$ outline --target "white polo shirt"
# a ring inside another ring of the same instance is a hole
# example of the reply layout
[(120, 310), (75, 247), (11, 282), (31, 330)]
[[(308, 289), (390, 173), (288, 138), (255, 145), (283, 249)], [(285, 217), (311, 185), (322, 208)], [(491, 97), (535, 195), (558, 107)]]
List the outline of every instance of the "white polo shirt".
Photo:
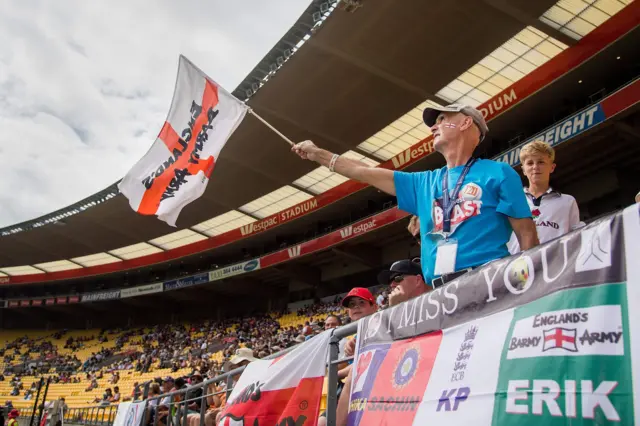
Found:
[[(532, 213), (533, 219), (536, 225), (539, 240), (541, 244), (550, 241), (584, 225), (580, 220), (579, 215), (579, 209), (576, 200), (570, 195), (561, 193), (550, 188), (540, 197), (536, 198), (528, 192), (528, 188), (524, 188), (526, 198)], [(512, 255), (521, 251), (515, 233), (513, 233), (507, 247)]]

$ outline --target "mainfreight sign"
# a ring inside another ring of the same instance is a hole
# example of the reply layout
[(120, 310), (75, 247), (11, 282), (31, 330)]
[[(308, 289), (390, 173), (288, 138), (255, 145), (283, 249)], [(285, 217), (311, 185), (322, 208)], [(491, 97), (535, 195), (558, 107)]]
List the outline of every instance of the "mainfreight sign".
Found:
[(102, 292), (90, 293), (82, 295), (82, 302), (88, 302), (103, 301), (119, 299), (120, 297), (120, 290), (115, 290), (113, 291), (106, 291)]
[(249, 261), (243, 262), (225, 267), (218, 269), (209, 272), (209, 281), (215, 281), (234, 276), (260, 269), (260, 259), (254, 259)]
[(200, 274), (179, 279), (170, 281), (164, 283), (164, 291), (174, 290), (201, 284), (203, 284), (209, 281), (208, 273)]
[(606, 118), (601, 104), (596, 104), (582, 111), (551, 127), (529, 139), (524, 143), (498, 156), (495, 160), (508, 163), (510, 166), (514, 167), (520, 164), (520, 151), (525, 144), (536, 140), (541, 140), (546, 142), (553, 146), (558, 145), (592, 128), (605, 121)]

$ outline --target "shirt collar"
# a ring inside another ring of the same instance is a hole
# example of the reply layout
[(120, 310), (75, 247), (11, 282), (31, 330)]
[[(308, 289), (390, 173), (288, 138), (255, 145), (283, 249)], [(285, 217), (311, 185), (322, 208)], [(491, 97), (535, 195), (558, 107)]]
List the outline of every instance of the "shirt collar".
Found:
[[(559, 191), (555, 190), (551, 187), (549, 187), (547, 191), (543, 194), (542, 193), (541, 197), (546, 195), (553, 194), (557, 195), (561, 195), (561, 193)], [(525, 194), (532, 198), (536, 198), (528, 191), (528, 187), (523, 187)]]

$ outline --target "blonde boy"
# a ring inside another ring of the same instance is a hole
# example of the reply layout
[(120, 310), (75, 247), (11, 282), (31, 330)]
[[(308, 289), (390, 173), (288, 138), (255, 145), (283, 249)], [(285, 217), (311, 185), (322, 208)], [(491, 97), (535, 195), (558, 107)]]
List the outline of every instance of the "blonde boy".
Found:
[[(539, 239), (541, 244), (556, 238), (583, 225), (580, 221), (578, 205), (573, 197), (550, 188), (550, 176), (555, 169), (555, 151), (549, 144), (543, 141), (534, 141), (525, 145), (520, 152), (520, 157), (523, 173), (528, 178), (529, 186), (524, 188), (525, 193), (537, 230)], [(512, 255), (521, 251), (517, 240), (513, 234), (508, 244), (509, 251)]]

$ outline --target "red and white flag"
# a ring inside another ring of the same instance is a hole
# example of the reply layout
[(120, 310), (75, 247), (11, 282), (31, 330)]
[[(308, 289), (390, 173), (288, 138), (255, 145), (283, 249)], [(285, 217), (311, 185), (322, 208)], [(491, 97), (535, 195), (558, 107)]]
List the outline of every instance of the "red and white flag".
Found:
[(543, 330), (543, 336), (544, 338), (542, 351), (545, 352), (549, 350), (558, 348), (566, 350), (570, 352), (578, 352), (577, 343), (577, 329), (560, 328), (553, 328), (549, 330)]
[(132, 208), (140, 214), (154, 215), (173, 227), (182, 208), (203, 194), (220, 152), (231, 135), (236, 129), (246, 114), (248, 107), (223, 89), (181, 54), (174, 96), (167, 119), (158, 137), (144, 157), (137, 162), (119, 184), (119, 190), (127, 197)]
[(257, 360), (248, 365), (233, 389), (218, 426), (239, 426), (298, 425), (312, 426), (317, 425), (329, 344), (331, 332), (327, 331), (314, 337), (282, 357), (272, 360)]

